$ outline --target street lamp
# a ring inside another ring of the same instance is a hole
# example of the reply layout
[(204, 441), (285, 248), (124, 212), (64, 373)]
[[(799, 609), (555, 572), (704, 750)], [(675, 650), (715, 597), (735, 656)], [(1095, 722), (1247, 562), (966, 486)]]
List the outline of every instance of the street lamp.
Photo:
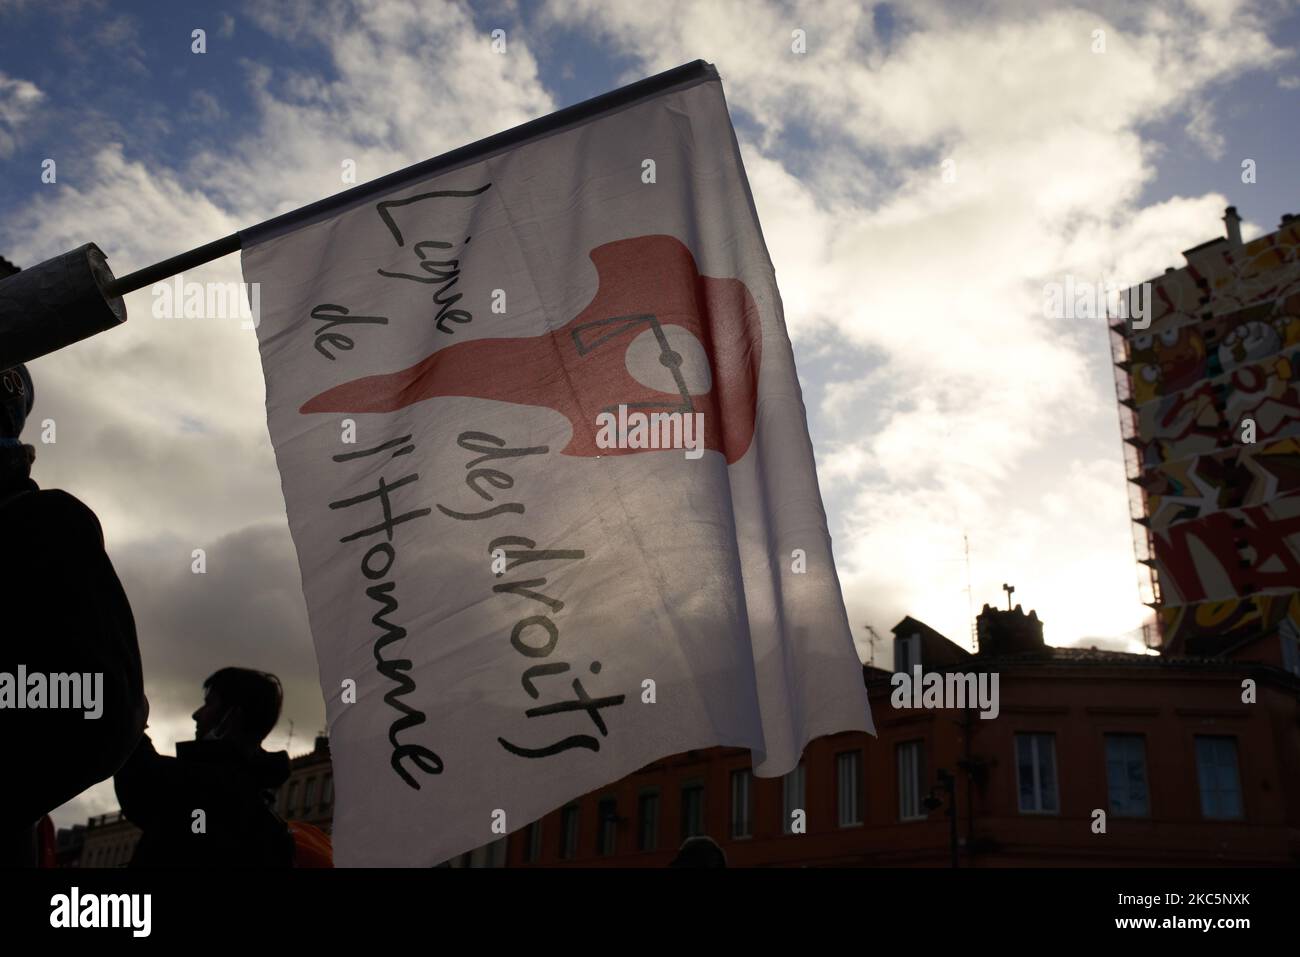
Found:
[(945, 769), (936, 770), (937, 783), (922, 803), (928, 812), (932, 812), (942, 806), (943, 802), (937, 792), (946, 792), (948, 799), (947, 815), (950, 820), (950, 843), (951, 865), (954, 869), (959, 866), (958, 849), (958, 833), (956, 807), (955, 777)]

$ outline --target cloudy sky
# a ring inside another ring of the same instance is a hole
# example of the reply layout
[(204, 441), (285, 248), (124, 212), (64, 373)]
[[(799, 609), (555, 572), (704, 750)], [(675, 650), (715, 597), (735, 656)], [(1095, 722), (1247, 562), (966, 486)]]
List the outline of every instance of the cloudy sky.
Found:
[[(697, 57), (716, 63), (725, 87), (794, 340), (844, 595), (864, 660), (872, 654), (866, 624), (885, 636), (905, 613), (969, 643), (969, 606), (1003, 601), (1003, 581), (1045, 620), (1049, 642), (1137, 649), (1142, 622), (1106, 333), (1100, 321), (1043, 318), (1047, 283), (1141, 281), (1182, 262), (1180, 251), (1221, 234), (1224, 206), (1239, 207), (1248, 237), (1274, 229), (1283, 212), (1299, 212), (1300, 12), (1295, 2), (946, 2), (785, 4), (758, 0), (485, 2), (180, 3), (0, 0), (0, 253), (24, 267), (93, 240), (120, 275), (342, 189), (341, 163), (354, 159), (359, 183)], [(268, 668), (286, 680), (286, 715), (267, 745), (304, 751), (325, 720), (299, 580), (265, 419), (256, 337), (235, 319), (154, 320), (147, 289), (129, 296), (126, 326), (30, 364), (38, 390), (34, 420), (55, 419), (57, 443), (38, 446), (37, 481), (70, 490), (97, 511), (138, 621), (157, 743), (189, 738), (203, 677), (228, 662)], [(55, 814), (61, 826), (117, 806), (109, 785), (94, 789)], [(186, 279), (239, 281), (238, 257), (228, 257)], [(207, 575), (190, 574), (192, 549), (207, 550)], [(506, 30), (506, 54), (491, 51), (492, 30)], [(206, 30), (206, 54), (192, 52), (194, 29)], [(42, 183), (44, 160), (56, 160), (57, 182)], [(806, 53), (791, 52), (793, 30), (806, 32)], [(1255, 160), (1256, 183), (1241, 182), (1245, 159)]]

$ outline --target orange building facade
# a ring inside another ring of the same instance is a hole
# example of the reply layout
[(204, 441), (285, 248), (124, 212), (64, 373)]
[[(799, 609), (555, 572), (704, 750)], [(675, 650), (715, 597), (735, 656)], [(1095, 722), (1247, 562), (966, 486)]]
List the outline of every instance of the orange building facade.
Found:
[[(981, 653), (973, 655), (909, 617), (894, 629), (896, 661), (937, 673), (998, 675), (997, 716), (983, 719), (978, 708), (894, 707), (890, 672), (863, 668), (878, 737), (853, 731), (810, 741), (799, 770), (782, 779), (754, 779), (747, 750), (718, 748), (671, 756), (590, 794), (509, 836), (506, 866), (666, 866), (689, 835), (706, 834), (719, 842), (731, 866), (951, 866), (954, 845), (950, 809), (955, 802), (957, 866), (1279, 866), (1300, 864), (1300, 677), (1272, 663), (1223, 658), (1182, 658), (1046, 646), (1036, 617), (987, 609), (981, 617)], [(953, 776), (954, 803), (943, 783), (943, 773)], [(793, 822), (803, 810), (803, 833)]]

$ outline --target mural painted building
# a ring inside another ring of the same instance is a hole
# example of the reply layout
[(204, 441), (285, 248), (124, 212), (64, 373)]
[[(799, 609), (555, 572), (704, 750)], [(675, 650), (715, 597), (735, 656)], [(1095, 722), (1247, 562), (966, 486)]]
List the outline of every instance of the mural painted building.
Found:
[(1186, 265), (1149, 280), (1145, 316), (1112, 322), (1112, 345), (1138, 558), (1143, 567), (1144, 599), (1157, 611), (1158, 632), (1148, 640), (1167, 654), (1230, 654), (1250, 643), (1267, 643), (1267, 659), (1300, 674), (1300, 217), (1285, 215), (1276, 231), (1243, 244), (1235, 207), (1225, 213), (1226, 235), (1185, 251)]

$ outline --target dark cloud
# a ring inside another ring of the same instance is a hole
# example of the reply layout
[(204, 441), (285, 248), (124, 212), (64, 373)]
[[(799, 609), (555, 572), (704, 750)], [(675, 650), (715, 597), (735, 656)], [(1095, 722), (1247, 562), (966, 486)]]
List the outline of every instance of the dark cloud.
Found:
[[(292, 754), (307, 752), (316, 733), (325, 727), (324, 707), (295, 554), (286, 523), (264, 522), (241, 529), (202, 546), (165, 532), (108, 551), (133, 607), (150, 703), (149, 733), (162, 753), (171, 753), (176, 741), (193, 738), (192, 712), (202, 703), (202, 680), (221, 667), (235, 665), (271, 671), (281, 679), (286, 694), (281, 721), (264, 742), (269, 751), (288, 747), (292, 721)], [(64, 828), (117, 808), (112, 782), (107, 780), (52, 813), (56, 825)], [(144, 525), (149, 521), (150, 499), (138, 495), (126, 503)], [(206, 573), (194, 574), (191, 553), (195, 547), (205, 547)]]
[[(151, 707), (151, 722), (185, 719), (201, 701), (201, 681), (223, 666), (238, 665), (277, 673), (285, 687), (285, 714), (267, 744), (280, 748), (290, 720), (295, 723), (295, 740), (303, 742), (324, 725), (324, 711), (296, 557), (286, 524), (266, 523), (247, 527), (203, 546), (165, 534), (116, 550), (112, 557), (131, 602), (136, 620)], [(206, 572), (194, 574), (192, 552), (197, 546), (205, 549)]]

